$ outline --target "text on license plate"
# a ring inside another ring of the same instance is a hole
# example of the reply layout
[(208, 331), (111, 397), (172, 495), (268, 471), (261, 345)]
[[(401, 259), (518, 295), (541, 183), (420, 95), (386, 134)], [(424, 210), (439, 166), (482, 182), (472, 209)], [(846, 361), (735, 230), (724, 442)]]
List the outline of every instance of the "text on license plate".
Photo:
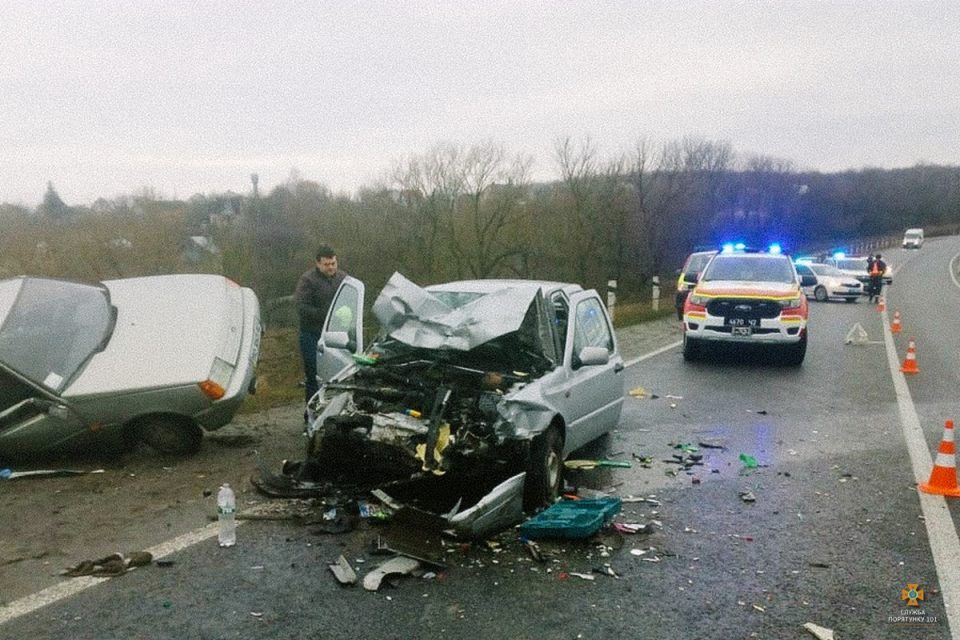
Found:
[(736, 336), (748, 336), (752, 335), (752, 326), (731, 326), (731, 335)]
[(724, 323), (726, 326), (739, 327), (756, 327), (760, 325), (760, 320), (756, 318), (748, 318), (728, 317), (724, 319)]

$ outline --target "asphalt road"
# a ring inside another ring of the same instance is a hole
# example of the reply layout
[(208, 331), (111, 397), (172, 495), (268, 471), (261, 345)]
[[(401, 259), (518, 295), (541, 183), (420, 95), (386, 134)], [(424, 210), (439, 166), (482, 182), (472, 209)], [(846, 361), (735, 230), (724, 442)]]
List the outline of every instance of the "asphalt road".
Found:
[[(914, 482), (930, 472), (916, 452), (935, 455), (946, 419), (957, 419), (960, 287), (950, 273), (950, 260), (960, 252), (960, 238), (930, 239), (919, 252), (886, 252), (897, 272), (887, 292), (887, 316), (868, 303), (812, 303), (810, 347), (803, 367), (787, 368), (737, 352), (708, 362), (685, 363), (676, 347), (627, 367), (627, 390), (643, 389), (642, 397), (628, 396), (620, 429), (582, 454), (632, 461), (634, 467), (572, 472), (566, 480), (577, 488), (627, 496), (653, 496), (661, 503), (625, 502), (620, 521), (648, 523), (652, 534), (605, 535), (587, 542), (541, 542), (546, 562), (537, 562), (509, 531), (497, 538), (498, 545), (422, 545), (445, 559), (446, 568), (420, 577), (406, 577), (375, 593), (338, 585), (326, 566), (342, 554), (362, 576), (383, 559), (370, 551), (379, 529), (371, 525), (347, 534), (321, 535), (294, 521), (247, 521), (239, 528), (237, 547), (220, 550), (212, 537), (167, 554), (171, 567), (150, 566), (104, 582), (82, 578), (69, 582), (78, 593), (0, 623), (1, 638), (691, 638), (810, 638), (802, 625), (809, 622), (834, 630), (837, 638), (951, 638), (948, 616), (960, 609), (953, 575), (958, 563), (943, 525), (956, 537), (957, 503), (918, 495)], [(896, 370), (911, 335), (916, 338), (919, 374), (905, 378)], [(676, 445), (698, 446), (704, 463), (685, 469), (673, 457), (688, 455)], [(843, 344), (849, 329), (859, 321), (871, 339), (861, 346)], [(904, 332), (888, 337), (883, 326), (895, 310), (902, 312)], [(925, 594), (914, 608), (901, 599), (910, 584)], [(921, 443), (908, 447), (912, 414)], [(740, 454), (757, 460), (757, 468), (747, 468)], [(896, 621), (909, 612), (913, 625)], [(617, 578), (594, 570), (610, 568)]]

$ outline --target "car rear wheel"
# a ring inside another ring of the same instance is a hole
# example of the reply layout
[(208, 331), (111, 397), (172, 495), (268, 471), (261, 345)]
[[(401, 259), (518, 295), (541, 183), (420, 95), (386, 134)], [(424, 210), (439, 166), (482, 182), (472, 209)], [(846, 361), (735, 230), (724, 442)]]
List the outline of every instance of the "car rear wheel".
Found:
[(685, 332), (683, 339), (683, 356), (685, 361), (694, 361), (699, 360), (702, 356), (702, 348), (701, 341), (695, 338), (690, 338)]
[(820, 302), (824, 302), (828, 300), (828, 295), (827, 291), (823, 285), (816, 287), (814, 293), (815, 299)]
[(190, 420), (171, 416), (154, 416), (139, 423), (137, 430), (140, 440), (159, 453), (175, 455), (184, 455), (196, 453), (200, 448), (203, 436), (201, 428)]
[(531, 443), (524, 487), (524, 509), (531, 513), (545, 506), (552, 504), (560, 494), (563, 467), (562, 452), (562, 440), (557, 426), (551, 426), (542, 434), (534, 439)]

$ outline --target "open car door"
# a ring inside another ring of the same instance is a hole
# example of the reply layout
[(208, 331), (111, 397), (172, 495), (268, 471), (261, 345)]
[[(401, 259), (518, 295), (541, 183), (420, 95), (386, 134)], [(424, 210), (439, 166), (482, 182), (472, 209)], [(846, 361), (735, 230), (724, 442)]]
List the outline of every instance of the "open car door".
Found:
[(618, 351), (614, 332), (603, 304), (594, 291), (584, 291), (570, 297), (570, 317), (568, 322), (564, 366), (567, 371), (570, 388), (576, 389), (577, 397), (568, 397), (564, 399), (568, 406), (565, 413), (570, 419), (567, 432), (566, 451), (578, 448), (614, 428), (618, 424), (623, 404), (624, 385), (623, 374), (624, 364)]
[(363, 306), (365, 286), (362, 282), (348, 275), (338, 289), (330, 306), (317, 347), (317, 370), (319, 381), (322, 385), (345, 367), (353, 363), (353, 356), (363, 352)]
[(85, 426), (80, 416), (61, 399), (37, 386), (4, 367), (0, 366), (0, 459), (14, 459), (56, 450), (59, 446), (84, 432)]

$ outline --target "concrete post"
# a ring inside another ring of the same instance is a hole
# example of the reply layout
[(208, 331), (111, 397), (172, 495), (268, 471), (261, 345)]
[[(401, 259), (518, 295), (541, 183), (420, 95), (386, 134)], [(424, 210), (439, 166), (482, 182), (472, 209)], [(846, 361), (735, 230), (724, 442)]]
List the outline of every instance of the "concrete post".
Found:
[(652, 296), (651, 300), (652, 310), (655, 312), (659, 310), (660, 294), (660, 281), (659, 276), (656, 275), (652, 277)]
[(607, 305), (609, 314), (612, 320), (615, 315), (617, 280), (613, 279), (607, 280)]

